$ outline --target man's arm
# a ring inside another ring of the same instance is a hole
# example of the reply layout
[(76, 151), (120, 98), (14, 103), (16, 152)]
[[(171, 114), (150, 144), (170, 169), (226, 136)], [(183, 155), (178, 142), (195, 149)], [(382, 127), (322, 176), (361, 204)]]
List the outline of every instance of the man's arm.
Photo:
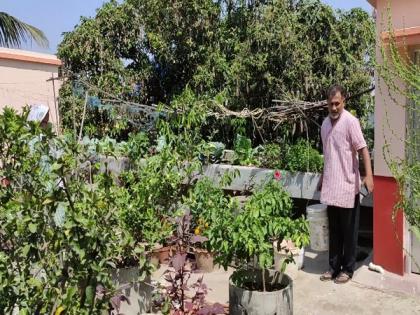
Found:
[(322, 190), (323, 174), (323, 169), (321, 172), (321, 175), (317, 185), (317, 190), (320, 191)]
[(358, 150), (359, 154), (363, 156), (364, 167), (366, 172), (366, 176), (363, 180), (363, 184), (365, 184), (367, 189), (370, 193), (372, 193), (374, 189), (373, 178), (370, 155), (367, 147), (361, 148), (363, 149)]

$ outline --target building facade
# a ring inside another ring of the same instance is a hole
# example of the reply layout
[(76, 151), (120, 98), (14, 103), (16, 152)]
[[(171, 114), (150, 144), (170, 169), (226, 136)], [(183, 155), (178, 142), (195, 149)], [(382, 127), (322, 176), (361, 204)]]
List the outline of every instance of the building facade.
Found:
[(49, 120), (58, 131), (59, 125), (58, 98), (58, 91), (60, 87), (60, 81), (55, 79), (58, 77), (61, 62), (55, 55), (44, 54), (14, 49), (0, 48), (0, 111), (6, 106), (11, 107), (20, 112), (25, 105), (43, 104), (49, 107)]
[[(404, 95), (392, 92), (377, 72), (375, 78), (376, 85), (375, 96), (375, 132), (374, 177), (375, 191), (374, 195), (373, 258), (374, 263), (380, 265), (389, 271), (401, 275), (416, 273), (420, 273), (413, 259), (420, 263), (420, 243), (410, 231), (409, 226), (405, 219), (402, 211), (398, 211), (393, 221), (394, 207), (398, 199), (398, 186), (392, 174), (386, 159), (406, 158), (405, 139), (408, 125), (412, 125), (414, 119), (407, 114), (405, 105), (409, 102)], [(395, 37), (395, 42), (400, 50), (402, 55), (414, 62), (420, 62), (420, 0), (367, 0), (375, 7), (376, 13), (377, 47), (376, 55), (378, 63), (383, 63), (382, 53), (387, 51), (387, 45), (390, 39), (390, 31)], [(404, 90), (404, 83), (395, 78), (395, 84)], [(385, 153), (383, 148), (388, 148)]]

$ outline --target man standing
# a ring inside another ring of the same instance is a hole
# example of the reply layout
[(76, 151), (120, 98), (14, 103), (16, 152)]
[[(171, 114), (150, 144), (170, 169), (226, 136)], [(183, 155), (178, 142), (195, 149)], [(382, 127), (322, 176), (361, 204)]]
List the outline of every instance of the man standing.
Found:
[(333, 280), (337, 283), (347, 283), (353, 275), (356, 259), (356, 253), (359, 219), (359, 205), (360, 201), (359, 194), (361, 183), (359, 169), (358, 154), (362, 155), (366, 172), (363, 182), (369, 192), (373, 192), (373, 179), (369, 153), (357, 118), (344, 109), (345, 105), (345, 91), (340, 85), (334, 85), (327, 91), (329, 116), (323, 122), (321, 129), (321, 136), (323, 145), (324, 161), (324, 168), (319, 185), (321, 192), (321, 203), (328, 205), (329, 233), (329, 261), (330, 269), (319, 277), (322, 281)]

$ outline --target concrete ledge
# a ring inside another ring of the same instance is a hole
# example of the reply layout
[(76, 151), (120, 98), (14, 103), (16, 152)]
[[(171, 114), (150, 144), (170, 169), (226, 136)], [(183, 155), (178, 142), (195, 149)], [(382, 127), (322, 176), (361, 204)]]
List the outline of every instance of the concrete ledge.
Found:
[[(272, 178), (274, 170), (262, 168), (246, 166), (240, 166), (224, 164), (211, 164), (204, 167), (203, 176), (207, 176), (217, 183), (220, 177), (227, 172), (238, 173), (240, 174), (234, 178), (230, 185), (223, 188), (227, 190), (235, 190), (239, 191), (248, 190), (257, 187)], [(292, 198), (298, 198), (312, 200), (320, 200), (320, 193), (317, 189), (317, 185), (321, 175), (319, 173), (299, 172), (292, 172), (284, 170), (281, 170), (282, 176), (281, 180), (286, 190), (288, 191)], [(370, 194), (366, 197), (361, 196), (361, 206), (372, 207), (373, 205), (373, 201), (372, 194)]]
[[(223, 188), (227, 190), (243, 191), (248, 190), (252, 190), (268, 181), (272, 178), (274, 170), (263, 168), (247, 166), (241, 166), (226, 164), (211, 164), (203, 166), (203, 173), (197, 176), (205, 176), (209, 178), (215, 183), (219, 183), (221, 176), (228, 172), (239, 174), (233, 180), (231, 184)], [(320, 178), (320, 173), (300, 172), (292, 172), (280, 169), (282, 176), (281, 180), (287, 192), (294, 198), (313, 200), (320, 200), (320, 193), (317, 189), (317, 185)], [(101, 167), (101, 171), (104, 171), (104, 164), (107, 163), (109, 169), (114, 175), (119, 176), (121, 172), (130, 169), (130, 163), (128, 158), (124, 157), (119, 158), (109, 157), (100, 157)], [(373, 196), (371, 194), (366, 197), (361, 196), (361, 206), (373, 207)]]

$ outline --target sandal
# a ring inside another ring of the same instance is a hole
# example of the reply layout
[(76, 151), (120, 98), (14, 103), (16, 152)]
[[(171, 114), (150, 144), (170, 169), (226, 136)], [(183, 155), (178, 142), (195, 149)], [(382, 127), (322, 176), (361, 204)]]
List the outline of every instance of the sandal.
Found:
[(343, 272), (342, 272), (335, 278), (334, 282), (337, 284), (342, 284), (346, 283), (351, 280), (351, 277), (347, 274)]
[(333, 272), (329, 270), (329, 271), (324, 272), (320, 277), (320, 280), (323, 281), (329, 281), (333, 280), (334, 276)]

